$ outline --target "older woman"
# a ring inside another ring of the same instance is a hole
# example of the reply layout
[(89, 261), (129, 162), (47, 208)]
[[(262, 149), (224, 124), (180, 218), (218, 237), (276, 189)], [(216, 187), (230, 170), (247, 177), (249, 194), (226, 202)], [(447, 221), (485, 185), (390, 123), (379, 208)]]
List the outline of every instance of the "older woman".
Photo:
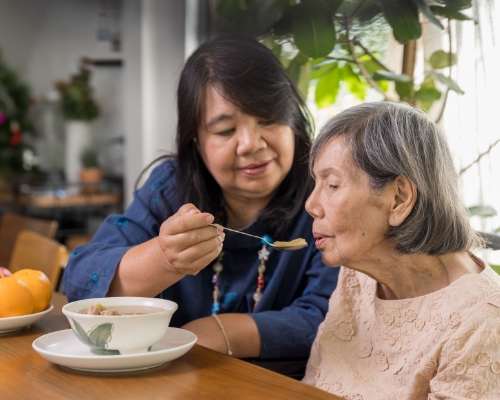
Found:
[(304, 159), (310, 148), (311, 129), (304, 104), (283, 66), (270, 50), (252, 39), (226, 37), (212, 40), (200, 46), (187, 61), (181, 74), (178, 90), (177, 154), (156, 167), (145, 184), (137, 191), (133, 202), (123, 215), (110, 215), (101, 226), (90, 244), (76, 249), (72, 254), (64, 275), (64, 286), (69, 300), (108, 296), (158, 296), (177, 302), (179, 307), (172, 317), (171, 325), (193, 331), (198, 337), (198, 343), (236, 357), (287, 358), (308, 356), (319, 325), (327, 311), (329, 295), (336, 286), (338, 271), (323, 265), (319, 251), (313, 245), (295, 252), (277, 252), (254, 238), (229, 232), (225, 236), (221, 229), (209, 225), (213, 222), (273, 241), (286, 241), (301, 237), (312, 243), (312, 219), (303, 208), (314, 184)]
[(311, 167), (316, 180), (315, 189), (306, 203), (306, 209), (314, 218), (313, 233), (324, 262), (329, 266), (342, 265), (338, 285), (330, 300), (328, 313), (318, 332), (307, 367), (305, 382), (348, 399), (500, 399), (500, 277), (485, 263), (470, 252), (482, 243), (470, 226), (468, 213), (460, 198), (452, 159), (444, 134), (424, 113), (404, 104), (368, 103), (350, 109), (333, 118), (322, 130), (311, 151)]

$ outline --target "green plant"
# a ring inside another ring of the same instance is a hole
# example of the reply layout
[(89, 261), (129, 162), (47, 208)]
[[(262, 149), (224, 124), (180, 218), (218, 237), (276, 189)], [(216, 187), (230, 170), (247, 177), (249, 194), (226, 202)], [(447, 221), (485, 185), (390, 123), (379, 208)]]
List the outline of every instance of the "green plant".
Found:
[[(429, 67), (420, 79), (414, 78), (415, 55), (415, 42), (422, 34), (420, 14), (431, 23), (443, 28), (441, 18), (461, 20), (471, 19), (460, 11), (471, 7), (471, 0), (436, 0), (431, 7), (423, 0), (271, 0), (267, 1), (251, 0), (219, 0), (216, 12), (225, 20), (219, 33), (238, 33), (260, 39), (280, 58), (305, 97), (311, 81), (315, 84), (315, 101), (320, 108), (334, 104), (341, 85), (361, 100), (365, 99), (368, 88), (373, 88), (386, 100), (403, 100), (426, 109), (450, 90), (463, 93), (458, 84), (451, 79), (450, 73), (446, 74), (442, 71), (456, 63), (456, 55), (439, 49), (427, 60)], [(404, 48), (402, 73), (389, 70), (382, 61), (381, 52), (384, 34), (391, 28), (395, 38)], [(395, 88), (396, 96), (390, 86)]]
[(29, 170), (33, 166), (27, 164), (24, 155), (28, 152), (33, 152), (26, 143), (26, 137), (33, 130), (30, 114), (31, 101), (29, 88), (19, 78), (16, 72), (8, 67), (0, 52), (0, 175), (2, 177), (21, 174)]
[(70, 82), (58, 81), (55, 85), (61, 96), (61, 110), (64, 117), (68, 120), (92, 120), (99, 116), (99, 107), (93, 98), (92, 89), (90, 85), (91, 72), (88, 68), (81, 66), (78, 73), (71, 76)]
[(80, 160), (84, 168), (94, 168), (98, 167), (98, 157), (97, 150), (93, 147), (88, 147), (84, 149), (83, 149), (80, 156)]

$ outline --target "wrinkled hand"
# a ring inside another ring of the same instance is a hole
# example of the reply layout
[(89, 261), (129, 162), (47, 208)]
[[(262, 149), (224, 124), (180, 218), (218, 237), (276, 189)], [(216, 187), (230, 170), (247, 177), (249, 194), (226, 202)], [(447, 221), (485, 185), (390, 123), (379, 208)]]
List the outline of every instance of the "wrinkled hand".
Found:
[(217, 257), (222, 249), (222, 244), (225, 236), (222, 228), (210, 226), (214, 219), (212, 215), (208, 213), (202, 213), (192, 204), (185, 204), (178, 211), (178, 212), (162, 223), (158, 238), (159, 249), (166, 262), (166, 267), (170, 272), (179, 273), (185, 275), (195, 275)]

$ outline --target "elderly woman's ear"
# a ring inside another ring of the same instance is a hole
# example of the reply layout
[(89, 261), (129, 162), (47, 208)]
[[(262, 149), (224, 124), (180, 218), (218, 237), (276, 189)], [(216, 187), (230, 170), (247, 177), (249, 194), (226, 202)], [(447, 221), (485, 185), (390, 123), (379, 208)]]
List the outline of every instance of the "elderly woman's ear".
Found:
[(389, 185), (389, 190), (391, 205), (389, 212), (389, 224), (392, 226), (397, 226), (401, 225), (411, 212), (416, 201), (417, 195), (417, 189), (414, 183), (408, 179), (402, 176), (397, 176)]

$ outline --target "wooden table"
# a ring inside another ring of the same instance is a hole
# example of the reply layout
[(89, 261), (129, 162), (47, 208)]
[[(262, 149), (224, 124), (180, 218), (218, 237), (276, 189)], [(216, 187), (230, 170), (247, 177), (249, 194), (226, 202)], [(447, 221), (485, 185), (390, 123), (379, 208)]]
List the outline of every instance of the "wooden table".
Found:
[(54, 293), (52, 302), (56, 308), (42, 320), (27, 328), (9, 333), (0, 334), (0, 399), (7, 399), (149, 399), (215, 399), (220, 400), (233, 399), (339, 399), (339, 398), (290, 378), (197, 345), (181, 357), (159, 367), (135, 372), (99, 374), (75, 371), (49, 362), (35, 352), (32, 347), (32, 342), (37, 338), (47, 333), (70, 328), (66, 318), (60, 311), (67, 299), (59, 293)]

